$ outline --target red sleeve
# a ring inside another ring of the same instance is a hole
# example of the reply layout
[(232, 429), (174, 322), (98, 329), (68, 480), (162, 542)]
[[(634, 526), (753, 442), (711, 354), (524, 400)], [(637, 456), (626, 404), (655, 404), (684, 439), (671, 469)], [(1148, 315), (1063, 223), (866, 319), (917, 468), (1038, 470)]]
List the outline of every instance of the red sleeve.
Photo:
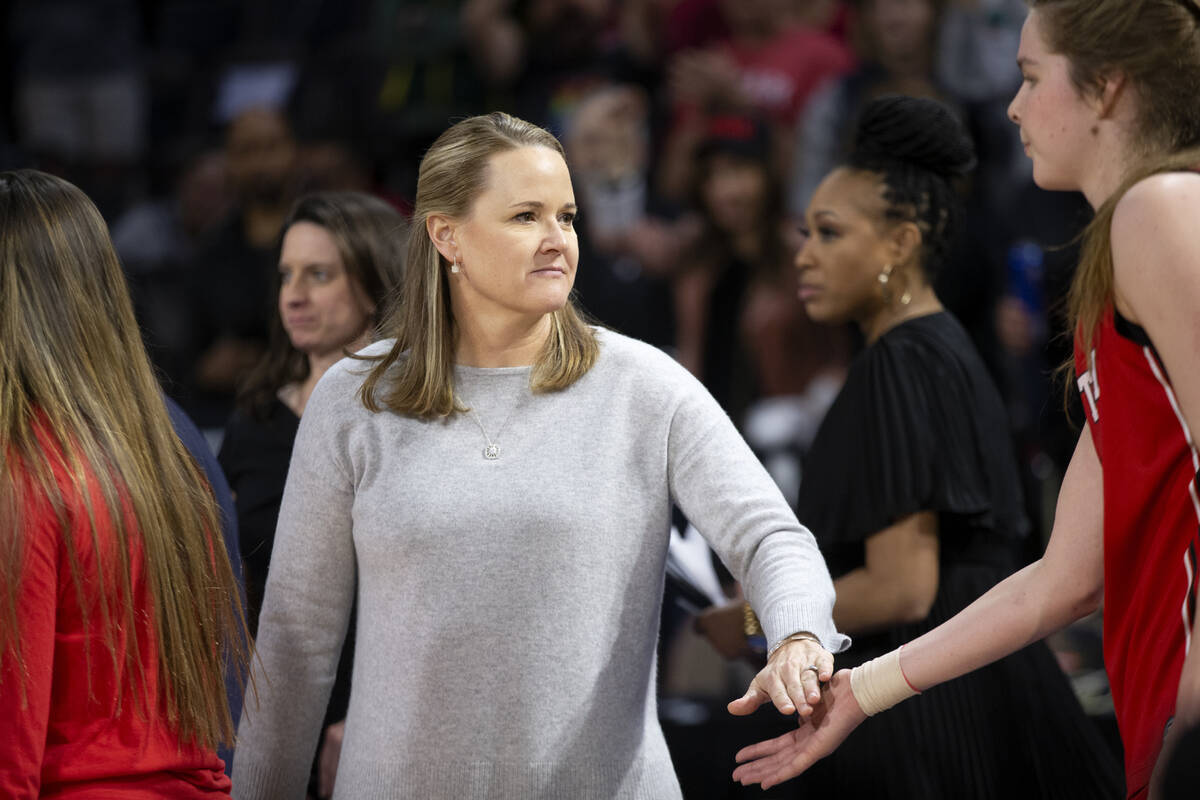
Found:
[(54, 656), (58, 586), (58, 526), (53, 517), (37, 516), (33, 525), (26, 527), (25, 558), (19, 581), (16, 610), (21, 652), (24, 664), (23, 677), (11, 655), (0, 656), (0, 719), (5, 721), (0, 727), (0, 797), (16, 800), (38, 797), (47, 735)]

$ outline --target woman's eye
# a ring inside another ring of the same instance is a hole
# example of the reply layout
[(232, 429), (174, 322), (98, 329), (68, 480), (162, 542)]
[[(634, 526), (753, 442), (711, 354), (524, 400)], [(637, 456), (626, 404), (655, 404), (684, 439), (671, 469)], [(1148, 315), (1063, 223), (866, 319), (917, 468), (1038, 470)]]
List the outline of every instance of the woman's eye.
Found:
[(830, 241), (838, 237), (838, 232), (828, 227), (822, 226), (817, 229), (820, 237), (823, 241)]
[(535, 219), (535, 214), (531, 211), (526, 211), (515, 215), (513, 219), (516, 221), (525, 222), (533, 222)]
[(577, 218), (577, 213), (571, 212), (565, 212), (559, 216), (560, 222), (567, 227), (571, 227), (574, 225)]
[(330, 276), (328, 271), (324, 270), (313, 270), (311, 274), (312, 274), (313, 279), (319, 282), (326, 282)]

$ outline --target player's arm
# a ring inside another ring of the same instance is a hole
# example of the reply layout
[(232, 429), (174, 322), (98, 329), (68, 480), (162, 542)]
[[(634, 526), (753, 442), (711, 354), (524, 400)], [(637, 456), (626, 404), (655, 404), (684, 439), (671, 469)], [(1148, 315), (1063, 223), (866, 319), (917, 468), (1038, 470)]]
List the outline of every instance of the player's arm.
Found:
[[(954, 617), (903, 647), (902, 673), (894, 679), (921, 691), (989, 664), (1097, 609), (1103, 594), (1103, 532), (1102, 471), (1089, 431), (1083, 430), (1062, 484), (1051, 539), (1042, 558), (1002, 581)], [(733, 777), (744, 783), (761, 783), (765, 788), (796, 776), (837, 747), (864, 718), (863, 699), (851, 685), (849, 670), (836, 673), (824, 698), (826, 711), (814, 725), (803, 725), (790, 734), (743, 749), (737, 757), (740, 764)], [(894, 652), (880, 661), (896, 657)]]

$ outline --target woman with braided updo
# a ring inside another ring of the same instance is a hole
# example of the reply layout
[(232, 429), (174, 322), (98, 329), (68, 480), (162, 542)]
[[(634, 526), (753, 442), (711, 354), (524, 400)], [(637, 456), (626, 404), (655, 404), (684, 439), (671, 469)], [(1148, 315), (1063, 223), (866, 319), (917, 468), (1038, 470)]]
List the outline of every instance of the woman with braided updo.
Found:
[[(953, 113), (933, 100), (889, 95), (864, 106), (850, 156), (818, 185), (807, 211), (805, 245), (797, 257), (800, 300), (817, 323), (855, 322), (867, 341), (813, 442), (801, 487), (797, 513), (811, 523), (836, 583), (835, 622), (854, 637), (854, 647), (842, 658), (853, 666), (888, 652), (950, 618), (1019, 567), (1022, 541), (1030, 529), (1023, 512), (1019, 475), (1002, 400), (962, 325), (943, 308), (930, 282), (946, 263), (960, 202), (951, 181), (974, 166), (973, 145)], [(964, 679), (932, 690), (927, 698), (866, 722), (833, 756), (803, 777), (801, 794), (883, 798), (1115, 797), (1121, 784), (1116, 762), (1085, 715), (1048, 648), (1037, 642)]]
[[(863, 721), (914, 694), (985, 666), (1091, 612), (1103, 601), (1105, 662), (1124, 749), (1128, 797), (1195, 796), (1195, 785), (1171, 796), (1167, 765), (1188, 728), (1200, 731), (1200, 656), (1195, 645), (1200, 543), (1200, 458), (1192, 432), (1200, 430), (1200, 239), (1195, 235), (1200, 187), (1200, 10), (1196, 0), (1031, 0), (1016, 59), (1025, 79), (1008, 111), (1033, 162), (1034, 181), (1043, 189), (1080, 191), (1097, 213), (1087, 232), (1068, 300), (1068, 323), (1075, 342), (1072, 388), (1081, 392), (1086, 421), (1060, 490), (1054, 525), (1045, 553), (944, 624), (872, 662), (834, 676), (825, 699), (831, 710), (820, 724), (744, 750), (735, 779), (769, 785), (796, 775), (830, 751)], [(1195, 763), (1195, 751), (1178, 753), (1181, 763)]]

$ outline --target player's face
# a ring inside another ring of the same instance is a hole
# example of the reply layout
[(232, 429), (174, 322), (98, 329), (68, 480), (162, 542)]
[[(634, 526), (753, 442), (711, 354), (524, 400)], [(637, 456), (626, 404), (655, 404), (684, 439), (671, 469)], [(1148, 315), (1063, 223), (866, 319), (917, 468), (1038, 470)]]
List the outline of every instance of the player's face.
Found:
[(1087, 168), (1087, 160), (1095, 141), (1092, 131), (1097, 119), (1095, 108), (1082, 96), (1070, 78), (1070, 63), (1067, 57), (1050, 51), (1045, 41), (1039, 12), (1033, 9), (1028, 16), (1022, 30), (1018, 56), (1024, 82), (1008, 108), (1009, 118), (1020, 127), (1020, 136), (1026, 152), (1033, 162), (1033, 178), (1039, 187), (1049, 190), (1078, 190)]

